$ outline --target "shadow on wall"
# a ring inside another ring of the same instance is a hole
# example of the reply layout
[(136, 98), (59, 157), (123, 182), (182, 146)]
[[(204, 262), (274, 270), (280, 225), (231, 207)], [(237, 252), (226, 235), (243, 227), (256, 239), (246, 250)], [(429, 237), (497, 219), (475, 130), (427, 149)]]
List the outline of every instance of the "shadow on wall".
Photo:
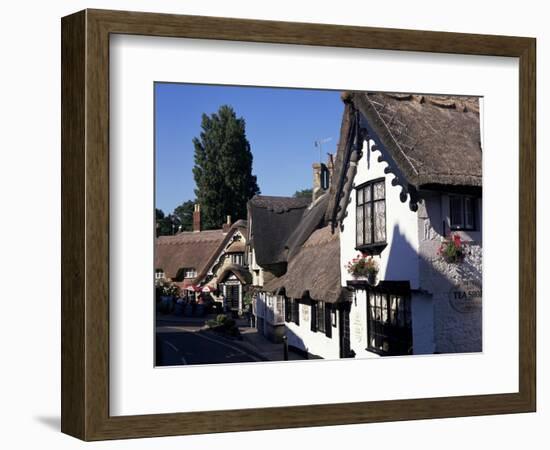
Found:
[(302, 338), (295, 333), (285, 325), (285, 333), (290, 350), (295, 352), (310, 359), (322, 359), (322, 357), (318, 355), (310, 353), (308, 348), (305, 344)]
[(418, 253), (400, 230), (400, 226), (396, 225), (393, 228), (391, 238), (391, 244), (389, 248), (384, 249), (382, 254), (387, 256), (387, 263), (385, 273), (380, 273), (380, 279), (387, 280), (410, 280), (412, 286), (418, 278), (418, 267), (415, 263), (418, 259)]
[[(477, 245), (466, 245), (466, 255), (463, 261), (455, 264), (444, 261), (437, 253), (440, 243), (440, 234), (431, 239), (421, 240), (419, 253), (411, 246), (397, 225), (393, 229), (391, 245), (383, 251), (388, 253), (388, 262), (385, 274), (380, 275), (380, 280), (391, 281), (405, 280), (410, 278), (403, 276), (417, 271), (419, 283), (418, 296), (413, 290), (412, 303), (420, 296), (431, 298), (433, 306), (433, 333), (436, 353), (482, 352), (482, 307), (481, 298), (471, 299), (472, 304), (468, 304), (468, 298), (461, 298), (461, 292), (468, 292), (470, 286), (475, 286), (481, 291), (482, 283), (481, 260), (481, 248)], [(408, 265), (416, 266), (412, 271)], [(415, 325), (413, 320), (413, 331)]]

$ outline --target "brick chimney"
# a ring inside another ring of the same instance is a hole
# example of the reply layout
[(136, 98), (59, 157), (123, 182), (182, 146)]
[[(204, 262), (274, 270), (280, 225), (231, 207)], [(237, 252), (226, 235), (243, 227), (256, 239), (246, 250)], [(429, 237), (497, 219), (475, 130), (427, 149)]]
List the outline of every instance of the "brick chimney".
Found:
[(201, 230), (201, 221), (200, 204), (196, 204), (194, 205), (193, 218), (193, 231), (196, 232), (200, 232)]
[(228, 215), (226, 217), (226, 223), (223, 224), (223, 232), (225, 233), (229, 232), (230, 229), (232, 224), (231, 223), (231, 217), (232, 216)]
[(319, 163), (315, 163), (312, 165), (313, 171), (313, 182), (312, 201), (314, 201), (320, 196), (322, 192), (321, 183), (321, 164)]
[(329, 187), (332, 181), (332, 177), (334, 168), (334, 163), (333, 154), (328, 153), (327, 164), (321, 163), (315, 163), (312, 165), (313, 169), (313, 187), (312, 200), (313, 202), (323, 194)]

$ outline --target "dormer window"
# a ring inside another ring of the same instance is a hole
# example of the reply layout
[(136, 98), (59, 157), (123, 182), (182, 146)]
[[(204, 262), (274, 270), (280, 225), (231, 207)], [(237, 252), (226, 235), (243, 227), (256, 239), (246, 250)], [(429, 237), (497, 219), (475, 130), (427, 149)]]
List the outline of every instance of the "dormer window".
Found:
[(184, 271), (184, 278), (195, 278), (197, 275), (196, 269), (194, 268), (185, 268)]
[(459, 195), (453, 195), (449, 197), (450, 223), (451, 230), (476, 230), (476, 198), (471, 196)]
[(156, 269), (155, 272), (155, 279), (157, 280), (164, 279), (165, 277), (164, 271), (161, 269)]
[(369, 253), (378, 253), (386, 244), (386, 218), (385, 195), (385, 179), (378, 179), (366, 183), (356, 188), (356, 248)]

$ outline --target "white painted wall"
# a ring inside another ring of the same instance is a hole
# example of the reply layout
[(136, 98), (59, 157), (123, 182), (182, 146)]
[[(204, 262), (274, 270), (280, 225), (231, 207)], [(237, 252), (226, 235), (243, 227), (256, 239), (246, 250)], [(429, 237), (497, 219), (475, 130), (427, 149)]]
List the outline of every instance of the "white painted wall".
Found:
[(252, 275), (252, 286), (263, 286), (264, 282), (264, 276), (262, 267), (258, 265), (255, 254), (255, 250), (253, 248), (249, 253), (249, 259), (250, 257), (249, 265), (249, 269)]
[(327, 337), (324, 332), (319, 331), (315, 332), (311, 331), (311, 306), (309, 305), (300, 303), (299, 306), (300, 315), (299, 326), (292, 322), (285, 322), (285, 332), (288, 340), (288, 344), (295, 347), (326, 359), (338, 359), (340, 356), (339, 343), (339, 330), (337, 326), (332, 326), (332, 338)]
[[(387, 247), (375, 258), (379, 264), (378, 280), (409, 280), (412, 290), (427, 290), (431, 295), (415, 293), (411, 296), (411, 309), (413, 324), (413, 354), (443, 352), (481, 351), (482, 331), (482, 308), (468, 314), (458, 313), (449, 305), (448, 294), (454, 284), (470, 279), (481, 282), (481, 241), (482, 237), (481, 200), (479, 201), (478, 230), (473, 232), (459, 232), (468, 245), (469, 253), (464, 263), (455, 266), (445, 263), (437, 254), (443, 235), (449, 232), (449, 195), (437, 193), (429, 194), (425, 201), (420, 201), (418, 212), (410, 211), (409, 202), (402, 203), (399, 197), (401, 187), (391, 185), (395, 175), (383, 173), (387, 163), (378, 161), (380, 150), (374, 151), (365, 141), (354, 182), (354, 187), (375, 179), (384, 178), (386, 191), (386, 227)], [(359, 357), (373, 355), (365, 349), (367, 326), (365, 293), (360, 291), (356, 295), (350, 314), (351, 347)], [(346, 272), (346, 264), (359, 253), (355, 250), (356, 238), (356, 200), (355, 191), (352, 191), (351, 200), (348, 207), (341, 239), (342, 285), (354, 278)]]
[[(399, 197), (401, 190), (400, 186), (392, 186), (391, 181), (396, 177), (392, 174), (385, 174), (383, 169), (387, 166), (387, 162), (378, 162), (380, 151), (372, 151), (365, 140), (363, 147), (363, 155), (358, 163), (358, 167), (354, 182), (355, 186), (381, 177), (385, 177), (386, 201), (386, 236), (388, 245), (379, 256), (374, 256), (380, 267), (378, 276), (379, 280), (410, 280), (413, 289), (418, 287), (419, 280), (418, 265), (418, 225), (415, 213), (410, 210), (408, 201), (402, 204)], [(341, 235), (341, 251), (342, 285), (346, 287), (346, 281), (354, 279), (348, 273), (345, 267), (350, 260), (357, 256), (356, 243), (356, 199), (355, 190), (353, 190), (347, 212), (347, 216), (344, 220), (344, 229)]]
[(350, 349), (356, 352), (356, 358), (376, 358), (381, 357), (377, 354), (368, 350), (367, 349), (368, 344), (367, 333), (367, 298), (366, 291), (362, 290), (354, 292), (350, 312)]
[[(433, 317), (433, 304), (430, 296), (426, 296), (419, 294), (413, 294), (411, 297), (411, 309), (413, 328), (413, 354), (432, 354), (434, 350)], [(350, 348), (356, 352), (356, 358), (366, 358), (381, 357), (372, 351), (367, 350), (368, 345), (367, 322), (367, 298), (366, 291), (359, 290), (354, 293), (350, 311)]]

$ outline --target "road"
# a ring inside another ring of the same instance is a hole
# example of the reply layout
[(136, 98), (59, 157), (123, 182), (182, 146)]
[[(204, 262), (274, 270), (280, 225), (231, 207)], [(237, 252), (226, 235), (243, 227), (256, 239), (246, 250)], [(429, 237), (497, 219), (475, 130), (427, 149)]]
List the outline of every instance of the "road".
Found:
[(156, 365), (161, 366), (176, 365), (209, 364), (251, 362), (258, 361), (258, 358), (248, 353), (237, 345), (230, 342), (225, 342), (224, 339), (207, 332), (176, 330), (178, 331), (167, 331), (157, 332), (156, 359)]

